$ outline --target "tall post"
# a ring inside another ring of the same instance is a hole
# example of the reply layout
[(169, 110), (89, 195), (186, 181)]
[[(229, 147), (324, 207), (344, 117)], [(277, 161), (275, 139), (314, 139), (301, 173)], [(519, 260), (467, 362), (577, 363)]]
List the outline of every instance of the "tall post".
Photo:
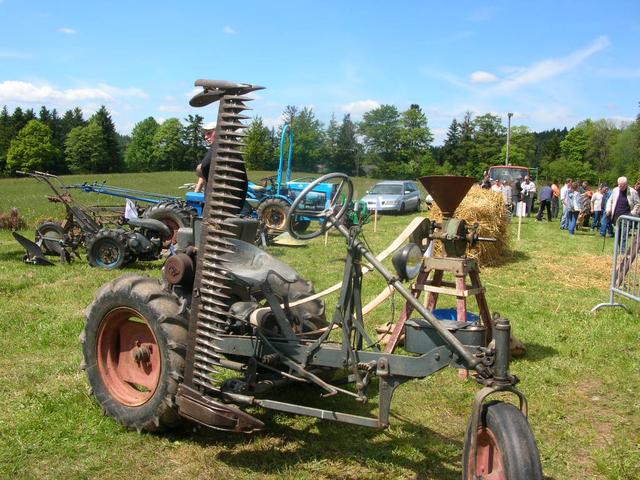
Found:
[(510, 140), (511, 122), (511, 118), (514, 114), (510, 112), (509, 114), (508, 112), (508, 127), (507, 138), (506, 153), (505, 166), (511, 165), (510, 164), (509, 158), (510, 154)]

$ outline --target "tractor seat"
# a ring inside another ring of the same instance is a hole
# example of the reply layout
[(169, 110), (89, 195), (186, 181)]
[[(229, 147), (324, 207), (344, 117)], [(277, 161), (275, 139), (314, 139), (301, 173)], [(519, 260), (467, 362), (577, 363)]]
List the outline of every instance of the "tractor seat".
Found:
[(172, 233), (168, 226), (159, 220), (153, 219), (132, 218), (128, 220), (128, 224), (134, 227), (141, 228), (154, 231), (160, 234), (163, 240), (166, 239), (171, 238)]
[[(228, 262), (232, 268), (228, 271), (228, 275), (252, 288), (257, 288), (265, 284), (268, 280), (278, 278), (284, 281), (285, 284), (290, 284), (296, 282), (298, 278), (297, 272), (288, 265), (252, 244), (233, 238), (225, 239), (234, 245), (234, 253), (224, 255), (223, 261)], [(281, 282), (269, 282), (275, 293), (281, 295), (285, 292), (278, 292), (278, 287)]]

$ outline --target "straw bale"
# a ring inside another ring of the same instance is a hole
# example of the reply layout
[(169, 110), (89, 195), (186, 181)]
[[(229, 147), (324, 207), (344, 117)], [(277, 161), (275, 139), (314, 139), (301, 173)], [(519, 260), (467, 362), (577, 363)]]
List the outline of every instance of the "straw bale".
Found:
[[(497, 242), (478, 242), (475, 246), (467, 248), (467, 256), (477, 260), (479, 264), (485, 266), (497, 263), (499, 259), (507, 253), (509, 247), (508, 243), (509, 237), (508, 232), (510, 221), (502, 194), (483, 189), (479, 185), (474, 185), (464, 198), (454, 214), (456, 218), (463, 219), (470, 224), (479, 223), (479, 236), (496, 238)], [(443, 219), (441, 209), (435, 204), (429, 215), (432, 220), (440, 221)], [(437, 241), (435, 247), (435, 255), (444, 255), (444, 249), (441, 241)]]
[(9, 213), (0, 212), (0, 229), (14, 230), (20, 230), (26, 228), (26, 223), (23, 218), (19, 214), (17, 208), (12, 208)]

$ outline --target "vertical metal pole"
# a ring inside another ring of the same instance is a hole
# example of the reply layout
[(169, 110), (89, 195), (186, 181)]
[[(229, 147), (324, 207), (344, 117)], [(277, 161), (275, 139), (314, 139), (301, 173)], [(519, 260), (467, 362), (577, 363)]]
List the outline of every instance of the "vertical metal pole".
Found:
[(614, 248), (613, 257), (612, 278), (610, 292), (610, 304), (614, 304), (614, 290), (617, 286), (618, 280), (618, 269), (619, 271), (618, 262), (618, 244), (620, 236), (619, 231), (620, 224), (618, 220), (614, 226), (615, 230), (614, 235)]
[(508, 112), (508, 125), (506, 153), (505, 166), (511, 165), (510, 164), (510, 159), (509, 161), (510, 153), (510, 140), (511, 122), (511, 118), (514, 114), (510, 112), (509, 114)]

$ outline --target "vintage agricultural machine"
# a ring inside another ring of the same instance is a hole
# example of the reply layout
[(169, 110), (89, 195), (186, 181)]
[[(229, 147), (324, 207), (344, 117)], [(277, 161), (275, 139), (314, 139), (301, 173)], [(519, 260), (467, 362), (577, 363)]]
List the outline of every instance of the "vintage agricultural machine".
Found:
[[(220, 101), (212, 164), (201, 225), (178, 230), (177, 253), (166, 262), (163, 281), (140, 276), (123, 276), (102, 287), (87, 310), (86, 326), (80, 337), (83, 347), (83, 362), (93, 394), (105, 413), (127, 427), (150, 431), (172, 427), (183, 418), (215, 429), (249, 433), (264, 428), (263, 422), (244, 409), (257, 407), (375, 428), (387, 428), (394, 389), (410, 380), (424, 378), (448, 366), (470, 370), (482, 388), (476, 395), (465, 441), (462, 467), (464, 479), (508, 479), (535, 480), (543, 478), (537, 447), (527, 419), (527, 404), (524, 394), (517, 389), (518, 378), (509, 372), (509, 320), (497, 317), (492, 324), (438, 321), (404, 284), (421, 272), (425, 242), (435, 235), (428, 227), (413, 236), (415, 241), (397, 250), (393, 257), (394, 272), (387, 270), (365, 245), (360, 222), (347, 229), (341, 219), (350, 213), (353, 186), (346, 174), (327, 174), (308, 185), (296, 198), (288, 213), (290, 235), (299, 239), (311, 239), (334, 225), (346, 239), (347, 256), (338, 304), (330, 323), (325, 320), (322, 302), (309, 286), (292, 268), (246, 241), (251, 220), (233, 221), (245, 201), (247, 179), (242, 150), (247, 94), (262, 87), (214, 80), (196, 80), (195, 85), (204, 88), (190, 102), (197, 107)], [(406, 328), (405, 354), (382, 351), (368, 333), (363, 320), (362, 283), (364, 267), (378, 272), (411, 306), (417, 317), (411, 329)], [(296, 403), (294, 389), (286, 402), (271, 395), (272, 388), (303, 385), (317, 389), (321, 396), (340, 395), (360, 403), (368, 402), (374, 386), (378, 388), (378, 416), (369, 417)], [(305, 200), (320, 182), (334, 184), (329, 206), (322, 211), (304, 209)], [(319, 219), (321, 228), (313, 232), (295, 230), (296, 215)], [(500, 401), (487, 401), (487, 397), (498, 392), (515, 396), (518, 406)], [(460, 226), (455, 236), (463, 238), (468, 233)]]
[(49, 186), (54, 194), (48, 197), (53, 203), (60, 203), (64, 206), (66, 214), (62, 223), (46, 221), (36, 227), (35, 243), (19, 235), (13, 235), (28, 251), (24, 258), (26, 262), (43, 264), (48, 262), (44, 255), (57, 255), (64, 261), (70, 261), (72, 257), (68, 250), (72, 251), (76, 257), (80, 257), (78, 249), (85, 246), (88, 260), (92, 266), (109, 269), (121, 268), (137, 260), (155, 260), (160, 258), (163, 246), (172, 236), (171, 230), (161, 221), (151, 218), (124, 218), (122, 208), (103, 207), (88, 207), (75, 201), (69, 190), (74, 187), (67, 185), (58, 177), (45, 172), (17, 172), (29, 176)]

